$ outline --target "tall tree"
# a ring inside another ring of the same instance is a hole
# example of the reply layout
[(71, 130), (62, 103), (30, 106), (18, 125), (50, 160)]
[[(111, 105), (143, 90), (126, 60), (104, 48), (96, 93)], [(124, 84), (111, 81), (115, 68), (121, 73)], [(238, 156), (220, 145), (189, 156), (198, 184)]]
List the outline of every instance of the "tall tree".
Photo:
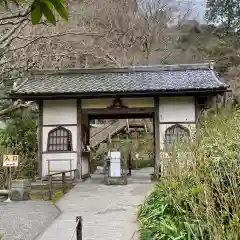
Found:
[(218, 24), (222, 25), (224, 27), (228, 30), (230, 29), (235, 30), (239, 30), (240, 28), (240, 4), (239, 0), (207, 0), (207, 4), (206, 19), (207, 19), (209, 23)]

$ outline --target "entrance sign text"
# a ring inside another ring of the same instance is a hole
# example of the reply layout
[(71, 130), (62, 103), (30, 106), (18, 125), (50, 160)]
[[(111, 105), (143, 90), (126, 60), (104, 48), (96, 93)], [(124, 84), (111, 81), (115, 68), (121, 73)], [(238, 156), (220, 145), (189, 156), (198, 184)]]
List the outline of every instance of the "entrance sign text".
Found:
[(3, 166), (6, 167), (17, 167), (18, 165), (19, 155), (3, 155)]

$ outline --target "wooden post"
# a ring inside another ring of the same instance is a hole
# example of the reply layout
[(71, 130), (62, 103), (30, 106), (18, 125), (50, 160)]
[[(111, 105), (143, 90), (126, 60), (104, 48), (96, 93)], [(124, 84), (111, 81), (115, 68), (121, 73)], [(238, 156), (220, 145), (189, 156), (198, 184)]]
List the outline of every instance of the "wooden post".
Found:
[(49, 200), (52, 200), (53, 191), (52, 184), (52, 175), (48, 175), (49, 190)]
[(38, 177), (41, 178), (42, 178), (42, 159), (43, 143), (43, 102), (41, 99), (38, 104), (39, 111), (38, 120), (38, 158), (37, 156), (38, 164)]
[(63, 193), (65, 193), (66, 187), (66, 180), (65, 175), (66, 177), (65, 172), (62, 172), (62, 189)]
[(75, 169), (74, 172), (74, 177), (73, 182), (75, 183), (77, 179), (77, 169)]
[(160, 172), (160, 131), (159, 126), (160, 122), (159, 115), (159, 97), (155, 97), (155, 102), (154, 122), (155, 144), (155, 157), (154, 172), (155, 176), (159, 176)]
[(82, 240), (82, 217), (81, 216), (77, 216), (76, 219), (77, 224), (76, 229), (76, 240)]
[(77, 115), (77, 163), (78, 175), (78, 179), (80, 179), (82, 175), (82, 118), (81, 103), (81, 99), (77, 99), (76, 107)]

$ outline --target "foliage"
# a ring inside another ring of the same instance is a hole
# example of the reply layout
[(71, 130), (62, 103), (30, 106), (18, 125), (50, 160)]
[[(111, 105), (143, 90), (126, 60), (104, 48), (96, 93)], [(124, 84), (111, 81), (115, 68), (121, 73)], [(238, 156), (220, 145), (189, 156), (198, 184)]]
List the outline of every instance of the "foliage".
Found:
[(181, 31), (181, 35), (179, 39), (177, 47), (181, 53), (184, 60), (190, 56), (190, 61), (200, 62), (208, 60), (215, 60), (216, 64), (215, 68), (219, 76), (224, 78), (233, 91), (234, 99), (239, 93), (240, 86), (239, 81), (240, 57), (239, 53), (240, 49), (240, 31), (237, 32), (228, 30), (224, 27), (219, 27), (208, 25), (203, 25), (197, 24), (193, 26), (186, 25), (182, 27)]
[[(64, 196), (64, 194), (62, 190), (58, 190), (55, 192), (54, 193), (52, 197), (52, 201), (55, 203), (59, 200)], [(65, 192), (67, 193), (69, 189)]]
[(17, 178), (34, 177), (36, 174), (36, 164), (37, 142), (37, 132), (36, 113), (30, 108), (26, 108), (28, 109), (23, 109), (16, 112), (11, 113), (8, 120), (6, 122), (6, 128), (0, 131), (0, 145), (5, 148), (5, 154), (8, 153), (16, 154), (20, 156), (20, 166), (14, 170), (13, 177)]
[(239, 40), (240, 36), (240, 32), (230, 32), (226, 33), (226, 28), (222, 27), (218, 27), (209, 25), (195, 25), (193, 26), (184, 26), (181, 31), (181, 37), (179, 38), (178, 45), (179, 50), (182, 52), (182, 55), (186, 60), (187, 56), (185, 55), (189, 53), (193, 60), (198, 61), (202, 61), (208, 59), (214, 59), (216, 62), (216, 68), (219, 74), (226, 77), (228, 71), (231, 67), (240, 65), (240, 58), (238, 53), (240, 48), (240, 42)]
[(21, 5), (27, 5), (30, 10), (26, 12), (26, 16), (27, 15), (31, 12), (31, 20), (32, 24), (39, 24), (43, 16), (48, 20), (51, 24), (56, 25), (56, 18), (54, 15), (53, 11), (56, 10), (59, 15), (65, 20), (67, 21), (68, 19), (68, 14), (64, 5), (64, 4), (63, 0), (34, 0), (33, 3), (29, 4), (29, 2), (24, 0), (0, 0), (0, 4), (4, 4), (7, 9), (11, 3), (12, 3), (18, 7)]
[(239, 0), (208, 0), (207, 3), (207, 8), (206, 17), (209, 22), (213, 23), (220, 24), (228, 29), (238, 29), (239, 31), (240, 26), (240, 22), (239, 18), (240, 12), (240, 7)]
[[(132, 158), (132, 169), (138, 169), (146, 167), (152, 167), (154, 163), (154, 159), (153, 154), (154, 150), (153, 137), (153, 132), (142, 132), (141, 134), (138, 132), (134, 132), (130, 133), (121, 133), (111, 139), (114, 143), (114, 144), (122, 153), (124, 156), (129, 150)], [(91, 153), (91, 168), (93, 173), (96, 169), (96, 167), (100, 165), (104, 165), (104, 161), (107, 154), (109, 150), (106, 143), (102, 143), (96, 150)], [(139, 155), (138, 159), (135, 158), (137, 152)]]
[(132, 162), (132, 169), (139, 169), (149, 167), (153, 167), (154, 163), (154, 159), (146, 159), (148, 160), (144, 159), (140, 159), (140, 160), (133, 159)]
[(45, 16), (48, 21), (54, 25), (56, 25), (56, 19), (53, 13), (54, 8), (62, 18), (67, 21), (68, 19), (68, 14), (65, 8), (62, 0), (37, 0), (39, 1), (35, 1), (32, 6), (31, 17), (32, 24), (38, 24), (40, 21), (43, 15)]
[[(181, 154), (173, 154), (168, 157), (167, 166), (161, 179), (158, 183), (155, 189), (140, 208), (139, 214), (139, 218), (141, 226), (141, 240), (160, 239), (166, 240), (170, 239), (223, 240), (236, 240), (240, 238), (240, 221), (239, 186), (240, 174), (239, 157), (240, 145), (239, 141), (240, 127), (240, 109), (231, 110), (227, 108), (218, 113), (210, 113), (203, 117), (199, 133), (194, 140), (187, 144), (176, 146), (175, 152), (183, 151)], [(192, 154), (182, 154), (188, 152)]]

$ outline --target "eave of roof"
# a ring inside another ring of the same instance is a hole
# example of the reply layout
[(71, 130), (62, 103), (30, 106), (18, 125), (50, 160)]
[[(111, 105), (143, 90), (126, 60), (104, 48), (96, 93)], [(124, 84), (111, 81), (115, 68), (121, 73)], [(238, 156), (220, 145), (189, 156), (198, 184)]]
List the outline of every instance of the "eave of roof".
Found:
[[(41, 98), (63, 98), (68, 97), (75, 98), (117, 96), (141, 96), (170, 95), (183, 94), (181, 95), (192, 94), (222, 92), (226, 91), (229, 86), (221, 82), (217, 77), (210, 62), (202, 64), (185, 64), (171, 65), (149, 66), (128, 67), (120, 68), (82, 69), (52, 70), (34, 70), (21, 84), (14, 88), (10, 94), (10, 98), (34, 99)], [(69, 90), (67, 86), (73, 84)], [(125, 87), (120, 87), (126, 83)], [(31, 92), (31, 83), (33, 87)], [(51, 88), (55, 83), (55, 87)], [(133, 88), (128, 90), (128, 87)], [(133, 76), (136, 78), (132, 80)]]
[(83, 99), (92, 98), (117, 97), (115, 96), (126, 97), (145, 97), (166, 96), (175, 96), (180, 95), (178, 96), (200, 95), (213, 95), (218, 93), (222, 93), (228, 91), (226, 87), (221, 87), (223, 88), (211, 89), (198, 89), (174, 90), (156, 91), (148, 92), (150, 91), (142, 92), (105, 92), (101, 93), (97, 92), (87, 93), (44, 93), (38, 94), (40, 93), (33, 94), (35, 93), (23, 94), (10, 94), (10, 99), (22, 99), (27, 100), (48, 99), (74, 99), (79, 98)]

